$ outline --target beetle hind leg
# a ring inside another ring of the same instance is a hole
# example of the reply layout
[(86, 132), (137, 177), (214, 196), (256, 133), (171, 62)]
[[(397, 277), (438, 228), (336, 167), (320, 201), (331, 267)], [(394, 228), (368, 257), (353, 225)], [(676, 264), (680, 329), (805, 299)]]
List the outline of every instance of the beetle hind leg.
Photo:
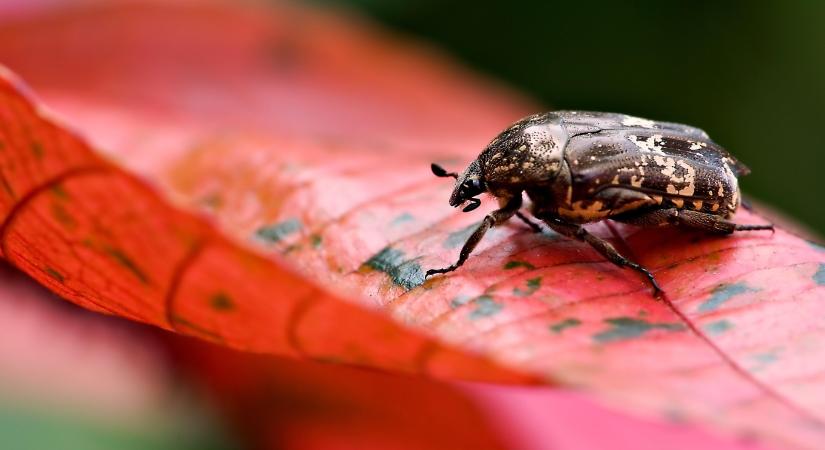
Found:
[(655, 291), (652, 293), (657, 297), (664, 292), (653, 275), (649, 270), (637, 263), (628, 259), (617, 251), (614, 246), (607, 241), (590, 233), (582, 226), (565, 222), (555, 217), (540, 217), (551, 229), (567, 237), (588, 243), (594, 249), (611, 262), (620, 267), (627, 267), (636, 271), (645, 276)]
[(518, 211), (515, 214), (520, 220), (526, 224), (536, 233), (542, 233), (542, 229), (540, 225), (534, 222), (522, 212)]
[(716, 215), (695, 211), (672, 208), (651, 211), (637, 215), (621, 217), (615, 219), (622, 222), (640, 226), (675, 225), (683, 226), (717, 234), (731, 234), (738, 231), (774, 230), (773, 224), (738, 224)]

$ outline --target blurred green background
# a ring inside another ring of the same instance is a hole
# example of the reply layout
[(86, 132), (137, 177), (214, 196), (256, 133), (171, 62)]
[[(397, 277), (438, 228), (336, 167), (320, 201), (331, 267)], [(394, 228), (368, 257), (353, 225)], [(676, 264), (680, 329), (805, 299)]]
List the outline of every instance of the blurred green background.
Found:
[(490, 74), (556, 108), (623, 112), (654, 119), (682, 122), (701, 127), (754, 171), (741, 181), (745, 192), (805, 222), (821, 235), (825, 235), (825, 211), (820, 194), (825, 193), (825, 123), (825, 1), (673, 1), (612, 2), (607, 0), (573, 1), (512, 0), (504, 2), (417, 0), (322, 0), (326, 3), (357, 9), (389, 27), (438, 46), (474, 69)]

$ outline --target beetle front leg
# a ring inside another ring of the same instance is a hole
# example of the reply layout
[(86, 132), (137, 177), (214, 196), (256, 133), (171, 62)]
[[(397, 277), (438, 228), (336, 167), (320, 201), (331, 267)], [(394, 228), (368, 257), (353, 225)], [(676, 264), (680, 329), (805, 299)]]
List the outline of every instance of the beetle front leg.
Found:
[(486, 215), (481, 223), (467, 240), (461, 249), (459, 258), (455, 264), (441, 269), (432, 269), (426, 271), (425, 278), (435, 274), (439, 274), (451, 272), (462, 266), (475, 248), (489, 229), (506, 221), (516, 214), (521, 206), (521, 197), (520, 195), (513, 198), (501, 208)]
[(610, 261), (620, 267), (628, 267), (642, 274), (647, 278), (654, 289), (654, 296), (658, 296), (663, 291), (653, 275), (650, 271), (637, 263), (628, 259), (619, 253), (612, 244), (603, 239), (596, 236), (589, 232), (582, 226), (565, 222), (555, 217), (539, 217), (553, 230), (567, 237), (585, 242)]

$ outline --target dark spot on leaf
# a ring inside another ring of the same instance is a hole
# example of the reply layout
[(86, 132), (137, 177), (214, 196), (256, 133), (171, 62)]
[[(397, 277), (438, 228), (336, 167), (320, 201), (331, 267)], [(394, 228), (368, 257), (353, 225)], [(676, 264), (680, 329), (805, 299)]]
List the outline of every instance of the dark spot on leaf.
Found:
[(102, 250), (119, 264), (125, 268), (130, 272), (143, 284), (149, 284), (149, 279), (145, 274), (130, 257), (120, 250), (109, 246), (104, 246)]
[(69, 194), (60, 184), (56, 184), (49, 189), (50, 193), (56, 198), (60, 200), (69, 200)]
[(55, 220), (62, 225), (67, 228), (72, 228), (76, 226), (76, 222), (74, 219), (62, 205), (63, 204), (54, 203), (51, 208), (52, 214)]
[(172, 315), (170, 319), (173, 325), (175, 324), (181, 326), (188, 328), (198, 334), (215, 342), (222, 343), (223, 341), (223, 337), (215, 332), (209, 330), (203, 327), (180, 316), (176, 315)]
[(44, 268), (44, 272), (49, 276), (57, 281), (62, 283), (65, 281), (65, 277), (59, 272), (53, 268), (48, 266)]
[(206, 208), (213, 210), (218, 209), (223, 203), (223, 199), (219, 193), (212, 193), (204, 196), (199, 200), (200, 204)]
[(285, 221), (274, 224), (261, 227), (255, 233), (255, 237), (269, 243), (277, 243), (287, 236), (301, 230), (302, 224), (300, 220), (296, 218), (292, 218)]
[(408, 290), (420, 285), (424, 282), (424, 273), (420, 265), (414, 260), (406, 260), (404, 253), (399, 250), (390, 247), (386, 247), (366, 261), (365, 265), (373, 269), (381, 271), (389, 275), (394, 283)]
[(523, 267), (526, 269), (531, 270), (535, 269), (535, 265), (534, 267), (531, 263), (524, 261), (509, 261), (504, 265), (504, 269), (507, 270)]
[(213, 309), (220, 311), (228, 311), (234, 309), (234, 304), (231, 298), (227, 294), (220, 292), (210, 297), (210, 304)]
[(697, 307), (699, 312), (707, 312), (714, 311), (720, 307), (725, 302), (738, 295), (750, 292), (758, 292), (758, 289), (752, 288), (743, 283), (737, 283), (733, 284), (723, 284), (718, 286), (714, 289), (710, 298)]
[(10, 197), (15, 198), (16, 196), (14, 191), (12, 187), (6, 178), (0, 172), (0, 184), (6, 192)]
[(480, 221), (475, 223), (454, 232), (450, 233), (444, 243), (444, 247), (450, 249), (456, 248), (462, 246), (479, 225)]
[(36, 141), (31, 143), (31, 150), (34, 156), (38, 159), (42, 159), (42, 158), (45, 154), (45, 149), (41, 143)]
[(820, 286), (825, 286), (825, 263), (820, 263), (816, 272), (813, 276), (813, 280)]
[(316, 249), (320, 247), (322, 245), (323, 239), (321, 235), (317, 234), (312, 234), (310, 237), (310, 243), (312, 247)]
[(397, 226), (404, 223), (410, 222), (415, 220), (414, 216), (407, 212), (405, 212), (393, 219), (390, 224), (392, 226)]
[(476, 298), (474, 303), (476, 307), (469, 315), (469, 320), (476, 320), (485, 317), (491, 316), (499, 312), (504, 307), (499, 303), (495, 302), (491, 296), (487, 295), (483, 295)]
[(542, 277), (538, 277), (527, 280), (527, 289), (523, 290), (519, 288), (514, 288), (513, 293), (515, 296), (524, 297), (531, 295), (539, 289), (541, 285)]
[(554, 324), (549, 327), (552, 332), (558, 334), (565, 330), (565, 329), (579, 326), (582, 322), (578, 319), (574, 318), (568, 318), (564, 320)]
[(681, 331), (685, 329), (684, 324), (674, 323), (651, 323), (644, 320), (626, 317), (604, 319), (612, 327), (606, 331), (594, 335), (593, 338), (596, 342), (605, 343), (636, 338), (639, 337), (652, 330)]
[(708, 333), (712, 335), (718, 335), (723, 333), (727, 331), (734, 326), (727, 320), (723, 319), (709, 323), (704, 326), (704, 330)]

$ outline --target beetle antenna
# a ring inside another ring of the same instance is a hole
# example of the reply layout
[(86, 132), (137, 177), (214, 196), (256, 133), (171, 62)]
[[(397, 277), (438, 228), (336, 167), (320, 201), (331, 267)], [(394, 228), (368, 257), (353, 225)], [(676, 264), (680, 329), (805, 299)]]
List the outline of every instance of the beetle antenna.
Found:
[(474, 210), (480, 206), (481, 202), (478, 198), (472, 197), (467, 200), (471, 203), (467, 205), (467, 206), (463, 208), (463, 212), (469, 212)]
[(449, 177), (458, 178), (458, 174), (454, 172), (447, 172), (444, 168), (437, 164), (433, 163), (431, 165), (431, 169), (434, 175), (438, 177)]

